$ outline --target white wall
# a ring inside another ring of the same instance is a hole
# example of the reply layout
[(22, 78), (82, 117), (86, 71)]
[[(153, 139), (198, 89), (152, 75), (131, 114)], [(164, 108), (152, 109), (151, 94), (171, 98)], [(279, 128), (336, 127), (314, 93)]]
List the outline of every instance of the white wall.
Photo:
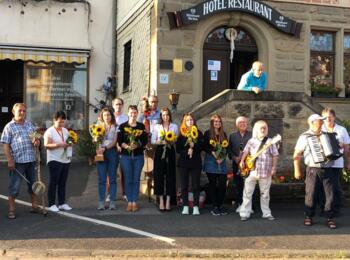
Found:
[[(113, 23), (113, 19), (115, 15), (113, 11), (113, 0), (88, 0), (91, 4), (91, 17), (92, 21), (90, 24), (89, 35), (89, 39), (92, 49), (90, 63), (90, 75), (89, 79), (90, 83), (90, 101), (92, 104), (96, 104), (95, 98), (100, 99), (102, 93), (96, 90), (101, 87), (101, 86), (108, 76), (112, 76), (112, 43)], [(90, 108), (90, 122), (96, 119), (97, 115)]]
[[(64, 47), (71, 48), (90, 48), (87, 35), (88, 29), (88, 10), (85, 4), (78, 3), (64, 4), (62, 3), (46, 1), (40, 2), (28, 1), (28, 5), (24, 6), (18, 1), (1, 1), (0, 6), (0, 44), (11, 44), (37, 46)], [(65, 8), (65, 12), (61, 11)]]
[[(5, 45), (25, 45), (35, 47), (68, 48), (74, 48), (91, 49), (91, 53), (89, 71), (89, 98), (91, 103), (96, 103), (95, 98), (101, 99), (101, 92), (96, 91), (103, 83), (107, 77), (112, 75), (112, 44), (113, 20), (115, 13), (113, 13), (113, 2), (118, 0), (89, 0), (91, 7), (91, 12), (89, 15), (88, 5), (83, 3), (62, 3), (54, 1), (44, 1), (40, 2), (28, 1), (28, 5), (24, 6), (18, 1), (0, 1), (0, 44)], [(90, 121), (95, 120), (97, 115), (90, 108)], [(65, 8), (65, 12), (61, 11)]]
[(142, 2), (146, 2), (143, 0), (117, 0), (117, 6), (118, 4), (117, 11), (117, 25), (118, 25), (127, 17), (130, 12), (133, 12), (134, 7)]

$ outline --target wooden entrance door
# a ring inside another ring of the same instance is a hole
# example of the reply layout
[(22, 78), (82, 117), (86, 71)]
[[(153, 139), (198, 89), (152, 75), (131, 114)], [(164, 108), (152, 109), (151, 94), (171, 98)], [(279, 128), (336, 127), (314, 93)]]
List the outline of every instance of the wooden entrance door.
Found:
[(9, 61), (5, 60), (0, 62), (0, 132), (2, 131), (4, 126), (13, 118), (12, 111), (12, 105), (18, 102), (23, 102), (23, 62), (19, 61)]
[[(204, 52), (203, 63), (204, 70), (203, 71), (203, 80), (204, 84), (203, 95), (203, 101), (209, 99), (215, 95), (228, 88), (230, 88), (230, 75), (229, 71), (230, 69), (229, 58), (226, 56), (230, 54), (225, 50), (206, 49)], [(210, 70), (210, 68), (216, 67), (214, 66), (218, 67), (217, 70)]]
[[(226, 39), (225, 34), (226, 27), (220, 27), (215, 29), (210, 33), (205, 41), (203, 49), (203, 101), (207, 100), (226, 89), (236, 89), (242, 75), (246, 72), (250, 70), (252, 63), (258, 59), (258, 50), (254, 39), (245, 31), (239, 27), (235, 28), (237, 31), (237, 37), (235, 41), (235, 48), (233, 62), (230, 62), (230, 42)], [(212, 60), (220, 64), (220, 68), (217, 70), (212, 70), (209, 64)]]

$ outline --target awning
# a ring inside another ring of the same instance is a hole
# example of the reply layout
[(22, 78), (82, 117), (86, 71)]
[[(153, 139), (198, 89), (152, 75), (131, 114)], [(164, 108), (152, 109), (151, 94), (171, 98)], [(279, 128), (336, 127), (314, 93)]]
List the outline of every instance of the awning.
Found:
[(47, 48), (38, 48), (18, 46), (0, 46), (0, 60), (7, 60), (5, 59), (13, 60), (17, 60), (39, 62), (54, 62), (61, 63), (61, 62), (82, 64), (87, 62), (89, 56), (90, 50), (67, 49)]

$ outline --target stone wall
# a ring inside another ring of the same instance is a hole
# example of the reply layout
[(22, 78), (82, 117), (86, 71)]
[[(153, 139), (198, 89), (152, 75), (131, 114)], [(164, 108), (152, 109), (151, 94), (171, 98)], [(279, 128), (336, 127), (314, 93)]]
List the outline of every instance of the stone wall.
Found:
[(158, 21), (157, 50), (158, 60), (163, 59), (169, 60), (182, 59), (183, 63), (187, 61), (193, 61), (194, 67), (192, 71), (175, 72), (171, 70), (162, 70), (158, 69), (158, 73), (165, 73), (169, 75), (169, 84), (158, 84), (157, 87), (161, 100), (165, 100), (168, 93), (173, 89), (181, 93), (179, 108), (185, 110), (193, 104), (202, 100), (203, 72), (203, 43), (209, 32), (217, 27), (225, 25), (242, 27), (250, 33), (256, 40), (259, 51), (259, 59), (265, 63), (265, 68), (269, 76), (268, 90), (302, 92), (310, 94), (309, 83), (309, 61), (310, 57), (309, 40), (311, 29), (319, 29), (337, 31), (337, 43), (335, 83), (343, 87), (343, 73), (342, 56), (341, 36), (344, 30), (350, 30), (350, 9), (320, 5), (311, 5), (292, 3), (285, 1), (275, 1), (265, 0), (264, 2), (270, 5), (283, 14), (303, 24), (300, 39), (283, 34), (257, 18), (248, 14), (237, 12), (229, 12), (211, 16), (197, 23), (170, 31), (166, 13), (189, 8), (201, 2), (200, 0), (183, 1), (167, 0), (159, 0), (157, 20)]
[(252, 93), (233, 90), (228, 90), (216, 96), (213, 100), (205, 102), (192, 112), (197, 120), (199, 128), (203, 131), (209, 129), (209, 120), (210, 116), (217, 113), (222, 116), (225, 130), (227, 134), (231, 133), (236, 130), (235, 124), (235, 120), (238, 116), (243, 115), (249, 118), (250, 129), (257, 120), (266, 120), (269, 126), (269, 136), (274, 136), (279, 133), (282, 137), (282, 143), (280, 147), (280, 154), (278, 166), (278, 174), (291, 174), (293, 171), (293, 162), (292, 157), (296, 141), (300, 134), (308, 129), (307, 120), (308, 116), (314, 113), (321, 113), (322, 107), (316, 103), (306, 95), (302, 93), (282, 92), (265, 92), (258, 96)]
[[(139, 104), (141, 97), (147, 95), (149, 86), (150, 68), (150, 60), (151, 52), (150, 48), (151, 42), (151, 15), (152, 1), (148, 1), (148, 4), (143, 6), (139, 9), (130, 17), (129, 21), (123, 24), (123, 26), (119, 27), (117, 31), (117, 93), (119, 97), (123, 98), (125, 102), (125, 106), (132, 104)], [(131, 40), (131, 51), (130, 78), (129, 90), (123, 93), (123, 86), (124, 54), (124, 45)]]

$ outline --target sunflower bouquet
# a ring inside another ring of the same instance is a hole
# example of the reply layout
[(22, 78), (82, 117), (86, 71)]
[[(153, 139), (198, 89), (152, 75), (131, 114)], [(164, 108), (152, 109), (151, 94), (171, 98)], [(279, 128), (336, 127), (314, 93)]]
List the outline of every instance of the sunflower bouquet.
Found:
[[(68, 138), (66, 139), (66, 143), (71, 145), (73, 144), (77, 144), (78, 142), (78, 136), (76, 132), (72, 130), (69, 130), (68, 133)], [(62, 158), (69, 157), (71, 157), (71, 154), (67, 155), (67, 148), (64, 148), (64, 151), (62, 155)]]
[[(93, 141), (97, 146), (98, 147), (100, 147), (103, 141), (105, 134), (105, 127), (101, 124), (97, 124), (97, 123), (89, 126), (89, 132), (91, 136)], [(102, 161), (104, 160), (103, 155), (104, 154), (97, 154), (95, 157), (95, 161)]]
[[(198, 139), (198, 128), (194, 125), (189, 128), (183, 127), (180, 130), (181, 134), (185, 137), (187, 138), (185, 145), (185, 146), (188, 145), (192, 148), (197, 141)], [(189, 157), (192, 158), (192, 156), (190, 153)]]
[[(143, 130), (139, 129), (133, 129), (130, 127), (125, 127), (124, 130), (127, 135), (127, 137), (129, 145), (135, 144), (141, 146), (142, 144), (140, 138), (143, 132)], [(130, 148), (127, 149), (130, 155), (131, 154), (133, 153), (133, 150)]]
[[(216, 160), (222, 160), (226, 158), (227, 154), (227, 148), (229, 144), (227, 140), (223, 140), (222, 142), (213, 140), (214, 139), (210, 139), (209, 143), (213, 148), (214, 156)], [(219, 170), (221, 170), (220, 168), (220, 164), (218, 164)]]
[(176, 136), (174, 132), (169, 130), (167, 131), (161, 130), (159, 134), (160, 140), (160, 141), (165, 142), (161, 159), (163, 159), (165, 158), (166, 148), (171, 148), (171, 146), (175, 143), (176, 139)]

